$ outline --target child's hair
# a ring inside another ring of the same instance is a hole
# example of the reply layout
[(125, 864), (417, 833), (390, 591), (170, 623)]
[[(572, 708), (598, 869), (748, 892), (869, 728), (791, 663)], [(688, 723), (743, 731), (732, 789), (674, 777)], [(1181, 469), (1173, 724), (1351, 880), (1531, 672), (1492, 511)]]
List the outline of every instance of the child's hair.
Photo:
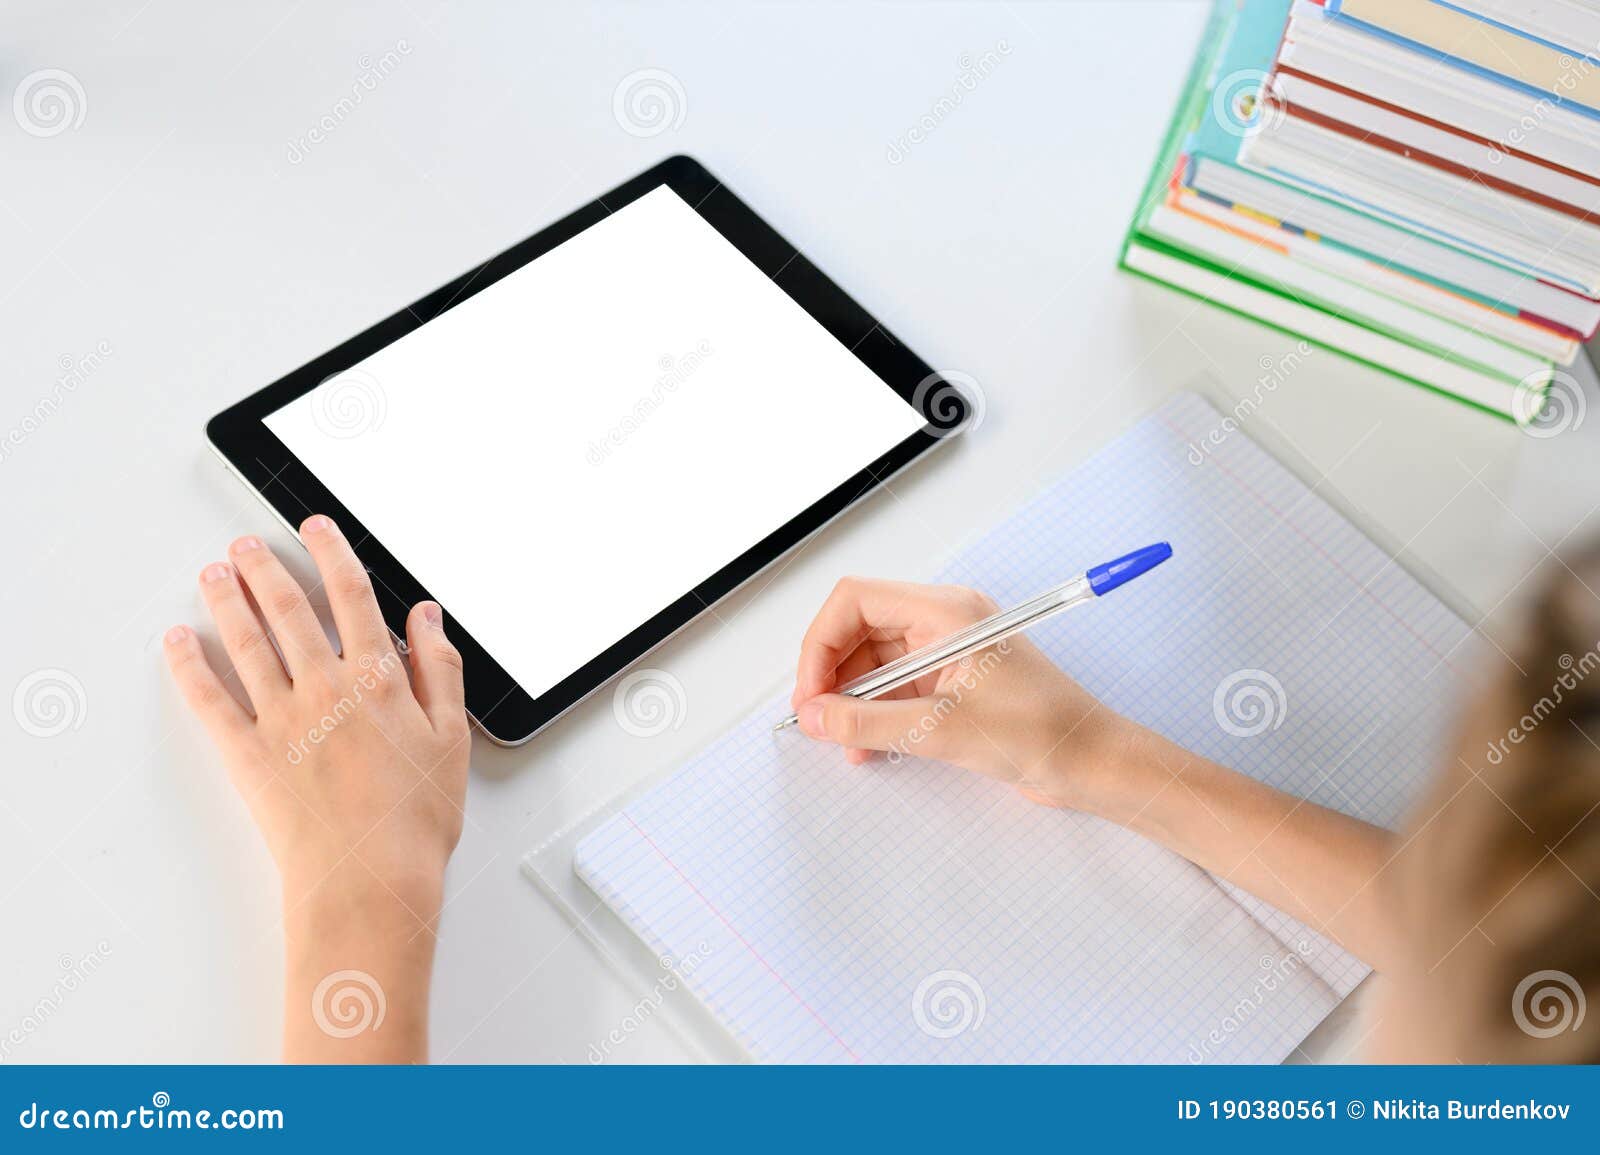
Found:
[(1554, 565), (1533, 605), (1521, 642), (1490, 658), (1500, 667), (1462, 724), (1460, 744), (1419, 808), (1395, 862), (1402, 926), (1414, 959), (1407, 996), (1422, 1000), (1426, 1012), (1418, 1017), (1441, 1035), (1429, 1049), (1444, 1060), (1546, 1063), (1600, 1062), (1600, 1022), (1587, 1019), (1588, 995), (1600, 993), (1600, 549)]

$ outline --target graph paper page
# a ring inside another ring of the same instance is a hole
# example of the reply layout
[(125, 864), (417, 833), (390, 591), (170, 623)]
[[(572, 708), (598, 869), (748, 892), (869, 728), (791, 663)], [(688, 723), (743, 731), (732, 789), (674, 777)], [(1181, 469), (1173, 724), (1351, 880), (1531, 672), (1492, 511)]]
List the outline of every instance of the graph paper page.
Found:
[[(916, 758), (853, 769), (836, 749), (770, 727), (788, 708), (780, 696), (598, 827), (576, 849), (577, 873), (660, 956), (695, 960), (684, 981), (757, 1060), (815, 1062), (1280, 1062), (1366, 973), (1366, 967), (1315, 932), (1139, 836), (1078, 813), (1045, 809), (982, 777)], [(1034, 641), (1108, 705), (1193, 750), (1309, 800), (1393, 827), (1444, 747), (1467, 626), (1305, 486), (1198, 397), (1180, 394), (964, 551), (940, 578), (984, 589), (1004, 605), (1018, 602), (1093, 564), (1159, 539), (1172, 542), (1174, 558), (1148, 576), (1031, 632)]]

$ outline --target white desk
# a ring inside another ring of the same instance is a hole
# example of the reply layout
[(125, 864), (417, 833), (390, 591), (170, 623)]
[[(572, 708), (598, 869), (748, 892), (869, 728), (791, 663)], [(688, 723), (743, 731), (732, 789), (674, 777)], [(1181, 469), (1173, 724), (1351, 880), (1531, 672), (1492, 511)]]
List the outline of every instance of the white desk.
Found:
[[(803, 624), (841, 572), (923, 577), (959, 542), (1178, 388), (1195, 386), (1230, 407), (1289, 340), (1114, 271), (1116, 250), (1185, 73), (1204, 10), (1197, 4), (515, 6), (466, 12), (433, 0), (356, 12), (325, 5), (152, 3), (83, 8), (34, 4), (8, 23), (0, 96), (38, 68), (69, 70), (88, 101), (82, 125), (46, 139), (25, 134), (0, 112), (0, 430), (29, 427), (0, 460), (6, 546), (0, 690), (43, 668), (68, 670), (84, 690), (76, 728), (40, 739), (0, 715), (0, 1035), (10, 1061), (270, 1061), (278, 1047), (281, 978), (274, 873), (247, 816), (163, 672), (158, 637), (172, 621), (202, 622), (194, 574), (246, 530), (297, 551), (202, 445), (202, 422), (221, 408), (671, 151), (693, 152), (924, 356), (981, 382), (988, 416), (977, 433), (876, 497), (749, 591), (719, 606), (652, 658), (687, 687), (684, 725), (652, 740), (630, 737), (613, 722), (609, 690), (518, 751), (475, 744), (466, 836), (449, 875), (433, 1011), (435, 1057), (457, 1061), (580, 1061), (635, 999), (516, 867), (519, 854), (627, 784), (703, 745), (792, 660)], [(1468, 610), (1494, 607), (1556, 539), (1594, 518), (1597, 417), (1548, 442), (1319, 351), (1274, 392), (1247, 428), (1425, 578), (1445, 573)], [(670, 70), (687, 98), (682, 125), (652, 138), (629, 135), (612, 116), (617, 81), (644, 67)], [(661, 1027), (648, 1023), (615, 1052), (626, 1061), (672, 1060), (686, 1053)], [(41, 421), (30, 417), (62, 369), (100, 348), (100, 364)], [(56, 999), (61, 956), (84, 956), (103, 941), (111, 950), (90, 977)], [(1355, 1040), (1335, 1025), (1307, 1049), (1338, 1059)], [(958, 89), (963, 59), (1000, 61), (970, 91)], [(902, 143), (925, 114), (938, 120), (919, 143)]]

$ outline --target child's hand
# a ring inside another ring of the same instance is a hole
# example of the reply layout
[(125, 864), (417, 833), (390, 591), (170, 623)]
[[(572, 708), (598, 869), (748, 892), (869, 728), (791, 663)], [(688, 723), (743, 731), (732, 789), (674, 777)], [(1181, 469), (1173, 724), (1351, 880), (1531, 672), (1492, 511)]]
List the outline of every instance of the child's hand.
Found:
[(804, 733), (844, 745), (852, 762), (865, 762), (872, 751), (889, 751), (891, 757), (922, 756), (952, 763), (1013, 783), (1030, 797), (1045, 804), (1081, 806), (1093, 770), (1108, 763), (1112, 745), (1126, 739), (1130, 725), (1100, 704), (1020, 635), (871, 702), (828, 692), (908, 652), (985, 618), (999, 609), (989, 597), (968, 589), (848, 578), (836, 585), (803, 640), (792, 704)]
[(993, 601), (968, 589), (846, 579), (833, 591), (804, 639), (793, 703), (805, 733), (847, 746), (852, 762), (866, 761), (868, 749), (931, 757), (1011, 782), (1034, 801), (1091, 813), (1146, 836), (1333, 937), (1370, 963), (1381, 964), (1393, 956), (1394, 934), (1381, 888), (1370, 885), (1397, 853), (1392, 834), (1284, 793), (1194, 754), (1105, 708), (1019, 634), (875, 702), (825, 692), (906, 652), (981, 620), (997, 610)]
[[(300, 586), (259, 538), (246, 537), (232, 543), (230, 563), (211, 564), (200, 575), (200, 588), (254, 711), (254, 717), (234, 699), (207, 660), (193, 629), (177, 625), (166, 635), (166, 657), (182, 692), (221, 750), (231, 776), (267, 841), (282, 876), (290, 960), (287, 1053), (295, 1058), (415, 1058), (425, 1019), (427, 975), (446, 862), (461, 834), (470, 740), (464, 707), (461, 657), (445, 635), (436, 603), (415, 606), (407, 623), (410, 677), (390, 638), (364, 567), (330, 519), (314, 515), (301, 530), (326, 587), (343, 652), (336, 654)], [(379, 1047), (368, 1049), (345, 1037), (343, 1026), (307, 1034), (306, 1028), (332, 1021), (296, 999), (339, 971), (360, 971), (384, 990), (389, 1019)]]

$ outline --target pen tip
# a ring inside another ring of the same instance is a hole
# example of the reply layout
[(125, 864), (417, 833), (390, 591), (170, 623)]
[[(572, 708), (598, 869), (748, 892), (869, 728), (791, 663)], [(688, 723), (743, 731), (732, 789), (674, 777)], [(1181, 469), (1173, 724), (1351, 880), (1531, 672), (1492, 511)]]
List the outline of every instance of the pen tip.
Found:
[(779, 732), (795, 724), (796, 719), (792, 717), (783, 720), (778, 723), (772, 728), (774, 732)]

